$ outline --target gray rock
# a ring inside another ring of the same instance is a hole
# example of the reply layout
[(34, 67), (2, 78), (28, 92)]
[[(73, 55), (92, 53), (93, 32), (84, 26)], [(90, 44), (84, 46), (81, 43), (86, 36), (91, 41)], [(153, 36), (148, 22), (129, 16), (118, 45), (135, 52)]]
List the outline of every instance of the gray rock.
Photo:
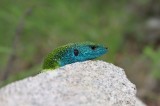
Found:
[(123, 69), (117, 67), (112, 64), (101, 61), (87, 61), (83, 62), (79, 62), (65, 66), (55, 70), (41, 73), (33, 77), (30, 77), (23, 80), (12, 83), (4, 87), (0, 91), (0, 106), (145, 106), (136, 96), (136, 89), (135, 85), (130, 82), (127, 78)]

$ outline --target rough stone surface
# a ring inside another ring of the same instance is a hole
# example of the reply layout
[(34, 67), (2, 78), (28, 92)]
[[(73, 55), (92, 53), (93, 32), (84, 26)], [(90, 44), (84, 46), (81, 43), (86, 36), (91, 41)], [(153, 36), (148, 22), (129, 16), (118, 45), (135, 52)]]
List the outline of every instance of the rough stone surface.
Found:
[(33, 77), (30, 77), (20, 81), (15, 82), (4, 87), (0, 91), (0, 106), (145, 106), (136, 96), (136, 89), (135, 85), (130, 82), (127, 78), (123, 69), (117, 67), (112, 64), (101, 61), (87, 61), (83, 62), (80, 62), (68, 65), (55, 70), (41, 73)]

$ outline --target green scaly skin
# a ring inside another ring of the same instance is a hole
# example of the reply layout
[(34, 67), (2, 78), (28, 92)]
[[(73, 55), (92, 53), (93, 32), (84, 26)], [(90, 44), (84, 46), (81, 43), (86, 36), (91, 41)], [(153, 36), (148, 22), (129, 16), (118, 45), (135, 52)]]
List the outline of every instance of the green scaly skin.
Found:
[(43, 64), (43, 69), (53, 69), (69, 64), (73, 63), (78, 62), (89, 60), (96, 58), (104, 54), (108, 51), (108, 48), (104, 47), (103, 45), (97, 44), (90, 42), (84, 42), (80, 43), (71, 43), (57, 48), (48, 54), (45, 58)]

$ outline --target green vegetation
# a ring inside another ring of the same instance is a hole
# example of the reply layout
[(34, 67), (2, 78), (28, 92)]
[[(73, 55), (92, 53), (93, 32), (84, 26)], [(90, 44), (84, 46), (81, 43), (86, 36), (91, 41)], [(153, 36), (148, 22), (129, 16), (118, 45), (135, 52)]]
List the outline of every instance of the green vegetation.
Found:
[(151, 73), (154, 77), (155, 78), (160, 80), (160, 49), (156, 52), (157, 51), (153, 50), (153, 47), (146, 47), (144, 50), (144, 54), (150, 59), (151, 59), (152, 64), (151, 62), (152, 66), (151, 69)]
[[(141, 81), (137, 80), (137, 72), (134, 70), (138, 70), (139, 72), (151, 74), (151, 75), (155, 80), (160, 79), (160, 60), (160, 45), (159, 40), (160, 42), (160, 29), (156, 28), (157, 29), (150, 28), (147, 23), (149, 23), (150, 19), (159, 17), (160, 5), (160, 0), (121, 0), (117, 1), (113, 0), (48, 0), (31, 0), (33, 1), (17, 0), (12, 1), (6, 0), (0, 0), (0, 18), (1, 22), (0, 27), (0, 79), (1, 77), (0, 87), (1, 87), (11, 82), (22, 79), (26, 77), (38, 74), (41, 70), (42, 63), (43, 57), (55, 48), (62, 45), (73, 42), (78, 42), (89, 41), (106, 45), (109, 49), (109, 53), (105, 56), (98, 58), (105, 61), (113, 63), (125, 69), (126, 73), (128, 74), (129, 78), (133, 79), (133, 82), (138, 85), (145, 83), (147, 75), (141, 75), (146, 77), (141, 77)], [(158, 94), (155, 90), (155, 94), (159, 95)], [(138, 83), (142, 81), (142, 83), (138, 84)], [(160, 86), (155, 86), (158, 88)]]
[[(98, 2), (95, 0), (93, 2), (87, 1), (77, 1), (71, 0), (70, 2), (65, 0), (57, 1), (59, 0), (51, 1), (40, 1), (36, 2), (36, 1), (31, 2), (18, 0), (15, 2), (2, 1), (1, 6), (0, 15), (0, 19), (3, 20), (0, 26), (0, 30), (1, 34), (0, 39), (0, 54), (2, 60), (0, 66), (2, 71), (5, 67), (8, 59), (13, 50), (12, 50), (14, 40), (17, 35), (17, 28), (22, 21), (24, 25), (23, 24), (22, 33), (17, 37), (19, 37), (16, 44), (16, 50), (14, 50), (18, 59), (19, 63), (18, 65), (25, 64), (33, 64), (34, 66), (41, 63), (43, 56), (56, 47), (70, 42), (90, 41), (97, 42), (104, 44), (110, 48), (110, 54), (105, 58), (109, 61), (113, 62), (115, 58), (115, 55), (122, 42), (123, 31), (125, 30), (125, 26), (130, 19), (125, 17), (129, 17), (129, 15), (122, 6), (126, 3), (123, 2), (119, 3), (123, 5), (117, 5), (113, 7), (108, 3), (104, 1)], [(40, 57), (39, 62), (37, 62), (35, 56)], [(25, 72), (27, 73), (32, 67), (27, 68)], [(29, 11), (28, 15), (25, 15), (27, 10)]]

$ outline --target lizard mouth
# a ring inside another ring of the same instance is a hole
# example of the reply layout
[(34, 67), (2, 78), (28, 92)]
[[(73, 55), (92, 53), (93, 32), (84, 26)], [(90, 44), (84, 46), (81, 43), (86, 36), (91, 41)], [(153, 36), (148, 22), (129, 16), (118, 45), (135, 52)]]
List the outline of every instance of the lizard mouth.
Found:
[(88, 59), (93, 59), (103, 55), (107, 52), (108, 49), (100, 49), (102, 50), (98, 50), (94, 52), (87, 54), (85, 55), (88, 55)]

